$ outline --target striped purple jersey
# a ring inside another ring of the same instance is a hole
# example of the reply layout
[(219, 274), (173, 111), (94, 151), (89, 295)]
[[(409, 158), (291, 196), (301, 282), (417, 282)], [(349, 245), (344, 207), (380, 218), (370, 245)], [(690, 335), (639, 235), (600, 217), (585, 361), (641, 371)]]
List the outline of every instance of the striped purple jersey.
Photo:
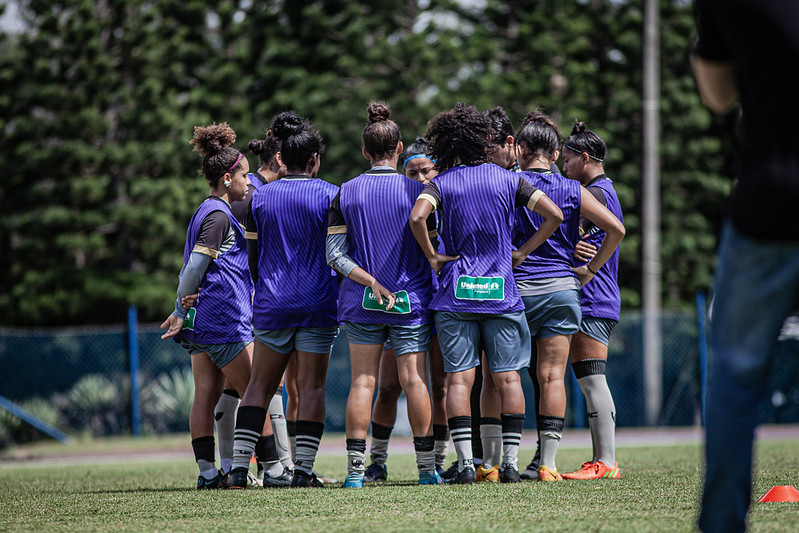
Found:
[(339, 302), (338, 320), (369, 324), (416, 325), (432, 323), (432, 314), (428, 308), (432, 294), (431, 267), (410, 230), (409, 216), (417, 197), (425, 185), (408, 178), (392, 169), (373, 169), (343, 184), (339, 196), (331, 205), (328, 233), (346, 233), (350, 258), (391, 292), (406, 291), (410, 307), (403, 313), (386, 312), (371, 308), (368, 299), (370, 289), (347, 278), (342, 281)]
[(336, 274), (325, 261), (325, 241), (327, 230), (327, 212), (339, 188), (320, 179), (291, 175), (258, 188), (253, 195), (247, 238), (257, 238), (257, 257), (258, 271), (253, 308), (253, 325), (256, 329), (273, 330), (294, 327), (336, 327), (338, 283)]
[(426, 187), (421, 197), (431, 202), (438, 213), (440, 238), (446, 255), (461, 257), (444, 265), (439, 277), (439, 290), (434, 294), (431, 309), (443, 311), (501, 314), (519, 311), (524, 308), (512, 274), (512, 237), (515, 208), (519, 206), (533, 206), (542, 193), (521, 178), (518, 173), (512, 172), (493, 164), (482, 164), (474, 166), (461, 166), (452, 168), (436, 176)]
[[(612, 255), (590, 282), (583, 286), (581, 292), (581, 302), (583, 317), (606, 318), (618, 321), (620, 316), (620, 293), (618, 283), (619, 248)], [(586, 188), (623, 223), (623, 216), (618, 197), (611, 181), (604, 174), (597, 177)], [(604, 231), (584, 219), (581, 224), (582, 231), (587, 235), (586, 241), (598, 248), (606, 235)]]
[(227, 203), (216, 198), (209, 198), (202, 203), (193, 215), (188, 228), (184, 252), (184, 267), (188, 262), (191, 254), (194, 250), (204, 219), (214, 211), (224, 211), (229, 217), (236, 236), (234, 247), (212, 260), (201, 283), (201, 291), (194, 307), (195, 312), (193, 330), (184, 329), (174, 337), (176, 341), (184, 339), (201, 344), (222, 344), (252, 340), (251, 328), (252, 304), (252, 284), (247, 261), (246, 241), (243, 227), (236, 221)]
[[(523, 263), (514, 269), (514, 276), (517, 281), (537, 279), (571, 277), (576, 278), (576, 274), (572, 271), (574, 249), (579, 238), (581, 193), (581, 186), (579, 182), (568, 179), (559, 174), (546, 170), (522, 171), (521, 176), (534, 186), (544, 192), (563, 212), (563, 221), (551, 236), (525, 259)], [(538, 229), (543, 221), (541, 216), (526, 209), (518, 208), (515, 214), (515, 233), (513, 242), (516, 249), (525, 243)]]

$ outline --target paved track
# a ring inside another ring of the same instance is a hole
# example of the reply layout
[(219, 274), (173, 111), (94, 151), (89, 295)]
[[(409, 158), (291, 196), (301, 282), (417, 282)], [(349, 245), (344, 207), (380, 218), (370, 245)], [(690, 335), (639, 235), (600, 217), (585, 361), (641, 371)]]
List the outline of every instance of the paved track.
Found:
[[(150, 448), (122, 453), (104, 452), (85, 454), (77, 453), (73, 450), (63, 454), (54, 453), (34, 456), (21, 449), (0, 457), (0, 467), (25, 463), (31, 466), (53, 464), (81, 464), (85, 465), (135, 461), (140, 462), (181, 459), (193, 460), (193, 456), (187, 435), (186, 447), (179, 449), (164, 449)], [(616, 435), (616, 443), (618, 448), (680, 444), (701, 444), (703, 436), (703, 429), (699, 427), (669, 427), (665, 428), (618, 428)], [(758, 438), (770, 440), (799, 439), (799, 425), (769, 425), (758, 427)], [(591, 448), (590, 432), (586, 429), (565, 429), (560, 448)], [(344, 434), (337, 434), (324, 435), (319, 451), (320, 455), (338, 455), (345, 456), (345, 441)], [(411, 436), (392, 435), (389, 447), (389, 453), (413, 453), (413, 448)], [(522, 439), (522, 454), (534, 446), (536, 435), (534, 431), (526, 431)]]

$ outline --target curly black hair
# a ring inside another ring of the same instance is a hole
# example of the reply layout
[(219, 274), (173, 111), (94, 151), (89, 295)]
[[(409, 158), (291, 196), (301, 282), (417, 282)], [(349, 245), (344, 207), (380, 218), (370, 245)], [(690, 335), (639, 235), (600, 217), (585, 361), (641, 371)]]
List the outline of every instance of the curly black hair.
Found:
[(425, 136), (430, 144), (429, 156), (436, 161), (435, 165), (437, 171), (442, 172), (459, 164), (472, 166), (488, 162), (487, 150), (492, 146), (490, 139), (493, 131), (489, 118), (478, 111), (475, 107), (459, 102), (450, 110), (439, 113), (428, 122), (428, 128)]
[(236, 140), (236, 133), (227, 123), (213, 124), (206, 126), (195, 126), (194, 135), (190, 143), (194, 145), (194, 151), (198, 152), (203, 158), (202, 162), (201, 173), (213, 188), (226, 173), (235, 171), (240, 167), (243, 156), (239, 151), (229, 146)]
[(500, 105), (495, 108), (483, 111), (482, 114), (490, 119), (493, 130), (492, 139), (492, 143), (499, 146), (505, 146), (508, 136), (514, 136), (513, 126), (506, 112)]

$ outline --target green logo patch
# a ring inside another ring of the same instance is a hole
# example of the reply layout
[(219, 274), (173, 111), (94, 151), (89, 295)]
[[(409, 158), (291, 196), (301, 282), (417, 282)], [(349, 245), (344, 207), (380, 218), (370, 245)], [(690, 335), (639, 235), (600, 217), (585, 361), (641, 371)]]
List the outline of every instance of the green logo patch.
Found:
[(396, 293), (396, 300), (394, 305), (391, 309), (386, 310), (388, 303), (388, 299), (384, 298), (382, 305), (378, 302), (376, 297), (370, 287), (365, 287), (362, 305), (363, 309), (378, 311), (394, 314), (407, 314), (411, 313), (411, 308), (407, 292), (403, 290)]
[(194, 330), (194, 324), (196, 312), (196, 308), (191, 308), (188, 312), (186, 317), (184, 321), (182, 329), (185, 330)]
[(482, 277), (460, 276), (457, 281), (455, 295), (457, 299), (470, 300), (504, 300), (504, 277)]

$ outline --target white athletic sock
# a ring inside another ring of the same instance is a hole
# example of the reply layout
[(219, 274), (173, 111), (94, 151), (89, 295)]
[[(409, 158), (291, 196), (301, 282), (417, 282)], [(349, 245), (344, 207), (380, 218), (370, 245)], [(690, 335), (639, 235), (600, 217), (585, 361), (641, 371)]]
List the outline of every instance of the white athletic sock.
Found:
[(237, 418), (237, 426), (235, 431), (233, 455), (233, 468), (244, 468), (249, 469), (250, 461), (263, 428), (265, 422), (267, 411), (263, 408), (251, 406), (241, 406), (239, 410)]
[(372, 421), (371, 428), (372, 437), (370, 447), (370, 461), (374, 464), (385, 464), (387, 459), (387, 454), (389, 441), (393, 426), (387, 426), (373, 422)]
[(287, 424), (284, 412), (283, 403), (282, 388), (280, 386), (270, 402), (268, 410), (275, 438), (275, 442), (278, 455), (282, 464), (289, 469), (293, 469), (294, 465), (292, 459), (293, 455), (291, 449), (291, 445), (288, 433)]
[(595, 454), (595, 459), (612, 468), (615, 463), (615, 405), (604, 374), (584, 376), (578, 380), (586, 399), (589, 422)]
[(313, 471), (315, 460), (324, 430), (324, 423), (299, 420), (296, 423), (296, 443), (296, 469), (301, 470), (310, 475)]
[(472, 438), (471, 417), (467, 416), (450, 417), (448, 423), (453, 442), (458, 458), (458, 470), (461, 471), (465, 468), (474, 468), (474, 461), (472, 449)]
[(416, 456), (417, 468), (419, 472), (435, 472), (435, 455), (434, 446), (435, 442), (433, 436), (413, 437), (414, 447)]
[(449, 428), (445, 425), (435, 425), (434, 423), (433, 429), (435, 444), (434, 448), (435, 452), (435, 463), (437, 467), (443, 467), (445, 465), (450, 437)]
[(226, 474), (232, 467), (233, 461), (233, 444), (236, 420), (236, 414), (240, 401), (238, 394), (234, 389), (225, 389), (218, 402), (215, 408), (215, 420), (219, 451), (221, 471)]
[(365, 471), (365, 457), (366, 443), (365, 439), (346, 439), (346, 443), (348, 460), (348, 473), (356, 473), (362, 476)]
[(556, 469), (556, 455), (562, 435), (564, 421), (564, 417), (546, 416), (542, 415), (538, 417), (538, 431), (541, 449), (541, 460), (540, 464), (547, 467), (551, 470)]
[(483, 451), (483, 460), (482, 465), (484, 469), (489, 469), (500, 464), (503, 446), (503, 438), (502, 423), (501, 419), (482, 417), (480, 427), (480, 435)]

